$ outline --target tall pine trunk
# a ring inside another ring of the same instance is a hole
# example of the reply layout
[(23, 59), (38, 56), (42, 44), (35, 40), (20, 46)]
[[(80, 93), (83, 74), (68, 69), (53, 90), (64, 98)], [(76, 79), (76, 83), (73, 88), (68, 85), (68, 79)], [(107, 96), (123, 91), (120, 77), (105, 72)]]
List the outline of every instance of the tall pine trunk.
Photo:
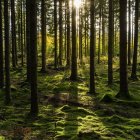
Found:
[(69, 68), (70, 64), (70, 44), (71, 46), (70, 41), (70, 13), (69, 0), (67, 0), (67, 65)]
[(71, 72), (71, 77), (69, 78), (73, 81), (76, 81), (77, 79), (77, 54), (76, 39), (76, 7), (74, 5), (74, 0), (72, 0), (72, 57)]
[(127, 0), (121, 0), (119, 1), (120, 5), (120, 90), (116, 97), (121, 98), (129, 98), (128, 84), (127, 69)]
[(131, 65), (131, 0), (129, 0), (129, 16), (128, 14), (129, 20), (129, 27), (128, 30), (129, 28), (128, 33), (128, 65)]
[(83, 21), (82, 12), (82, 8), (80, 8), (79, 11), (79, 56), (80, 62), (82, 65), (83, 59), (83, 44), (82, 43), (83, 39), (82, 34), (83, 36), (82, 32), (83, 34)]
[(46, 72), (46, 9), (45, 0), (41, 0), (41, 25), (42, 39), (42, 67), (41, 71), (44, 72)]
[(112, 67), (113, 63), (113, 59), (112, 61), (113, 57), (113, 53), (114, 39), (113, 34), (114, 36), (114, 32), (113, 17), (114, 17), (113, 14), (114, 14), (113, 9), (113, 0), (109, 0), (109, 27), (108, 42), (108, 85), (111, 85), (113, 81), (113, 65)]
[(38, 100), (37, 91), (38, 93), (37, 88), (37, 7), (36, 0), (32, 0), (28, 1), (30, 2), (30, 71), (31, 69), (30, 74), (31, 80), (30, 78), (31, 88), (31, 115), (37, 115), (38, 113)]
[(8, 104), (9, 104), (11, 100), (11, 96), (10, 81), (10, 52), (9, 37), (9, 21), (8, 6), (8, 0), (4, 0), (4, 17), (5, 33), (5, 83), (6, 81), (5, 86), (5, 103)]
[(137, 69), (137, 53), (138, 49), (137, 51), (138, 47), (138, 25), (139, 11), (139, 0), (135, 0), (135, 27), (134, 42), (134, 51), (133, 58), (132, 71), (131, 78), (135, 79), (136, 81), (137, 77), (137, 73), (136, 75)]
[(30, 65), (30, 10), (29, 12), (30, 8), (30, 4), (28, 0), (26, 0), (26, 46), (27, 56), (26, 57), (27, 61), (26, 59), (27, 63), (27, 81), (30, 81), (30, 70), (31, 72)]
[(62, 65), (63, 51), (62, 53), (63, 49), (63, 28), (62, 15), (63, 14), (62, 7), (62, 0), (59, 0), (59, 65), (62, 66)]
[(12, 65), (14, 69), (16, 66), (16, 33), (15, 20), (15, 0), (11, 0), (11, 20), (12, 34)]
[(98, 46), (98, 64), (100, 64), (100, 60), (101, 50), (101, 3), (100, 1), (100, 5), (99, 8), (100, 6), (99, 17), (99, 33)]
[(57, 0), (54, 0), (54, 44), (55, 46), (54, 50), (55, 48), (54, 53), (54, 65), (55, 69), (56, 69), (58, 65), (58, 61), (57, 58), (58, 60), (57, 56), (58, 44), (57, 38), (58, 40), (57, 33), (57, 27), (58, 29), (57, 22)]
[(4, 69), (3, 62), (4, 64), (3, 59), (3, 36), (2, 23), (3, 23), (2, 20), (2, 0), (0, 0), (0, 88), (3, 88), (4, 84)]
[(95, 42), (95, 13), (94, 0), (90, 0), (90, 23), (91, 21), (90, 28), (90, 93), (94, 93), (95, 95), (95, 60), (94, 62), (95, 56), (95, 47), (96, 49), (95, 45), (96, 47)]

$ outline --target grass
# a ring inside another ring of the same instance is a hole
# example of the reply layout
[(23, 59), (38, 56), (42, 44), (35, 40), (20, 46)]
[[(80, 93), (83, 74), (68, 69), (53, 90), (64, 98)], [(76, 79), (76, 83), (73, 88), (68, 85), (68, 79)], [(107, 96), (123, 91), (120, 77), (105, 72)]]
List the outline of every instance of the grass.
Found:
[(118, 63), (115, 63), (114, 68), (114, 83), (111, 87), (107, 86), (107, 65), (102, 66), (102, 64), (96, 66), (96, 90), (98, 94), (97, 97), (87, 94), (89, 85), (89, 66), (87, 65), (80, 67), (79, 68), (80, 81), (76, 82), (72, 82), (66, 79), (69, 77), (70, 71), (60, 71), (48, 70), (47, 74), (38, 73), (38, 83), (39, 105), (40, 110), (37, 118), (35, 119), (29, 118), (27, 114), (29, 113), (30, 109), (30, 95), (29, 84), (25, 82), (26, 76), (25, 68), (15, 71), (11, 69), (12, 81), (12, 102), (10, 106), (5, 106), (3, 101), (4, 95), (4, 91), (0, 90), (0, 140), (15, 140), (24, 139), (28, 140), (32, 139), (43, 140), (45, 139), (50, 140), (54, 139), (57, 140), (124, 140), (140, 139), (140, 107), (139, 109), (140, 101), (140, 91), (139, 84), (140, 86), (140, 81), (133, 81), (129, 80), (129, 87), (130, 93), (133, 98), (130, 100), (120, 100), (113, 97), (117, 94), (119, 87), (118, 76)]

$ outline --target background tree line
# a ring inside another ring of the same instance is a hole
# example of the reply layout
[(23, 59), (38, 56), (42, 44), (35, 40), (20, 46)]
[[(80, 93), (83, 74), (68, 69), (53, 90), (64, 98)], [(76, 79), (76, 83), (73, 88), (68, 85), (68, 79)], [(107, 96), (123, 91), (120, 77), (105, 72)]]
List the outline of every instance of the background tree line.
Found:
[(127, 65), (132, 65), (131, 77), (133, 80), (137, 80), (137, 63), (138, 65), (137, 57), (139, 52), (138, 48), (139, 30), (139, 0), (86, 0), (81, 0), (81, 4), (77, 7), (74, 0), (48, 0), (50, 1), (40, 0), (0, 0), (0, 87), (5, 89), (5, 103), (8, 104), (11, 102), (11, 96), (10, 79), (12, 78), (10, 75), (10, 69), (16, 69), (20, 67), (26, 67), (27, 71), (27, 80), (30, 84), (31, 90), (31, 114), (35, 116), (38, 112), (38, 101), (37, 78), (38, 67), (42, 73), (46, 73), (49, 65), (53, 69), (57, 70), (66, 69), (70, 69), (71, 73), (69, 79), (76, 82), (79, 78), (78, 71), (79, 67), (88, 63), (90, 64), (89, 93), (96, 95), (96, 86), (95, 82), (96, 66), (107, 58), (108, 66), (108, 85), (113, 85), (113, 60), (119, 58), (120, 88), (116, 97), (126, 98), (130, 98), (128, 86)]

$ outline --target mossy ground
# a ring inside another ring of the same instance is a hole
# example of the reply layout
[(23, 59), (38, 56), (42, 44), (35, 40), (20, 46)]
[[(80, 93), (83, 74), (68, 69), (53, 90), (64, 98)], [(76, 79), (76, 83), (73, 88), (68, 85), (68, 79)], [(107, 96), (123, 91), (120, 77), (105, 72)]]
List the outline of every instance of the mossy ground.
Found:
[[(80, 77), (78, 82), (72, 82), (68, 80), (69, 75), (71, 71), (60, 71), (50, 70), (45, 74), (38, 72), (38, 83), (39, 105), (40, 110), (37, 119), (29, 118), (28, 114), (30, 110), (30, 92), (28, 83), (25, 82), (26, 76), (25, 69), (11, 70), (12, 78), (11, 76), (12, 90), (12, 103), (8, 106), (4, 106), (4, 91), (0, 90), (0, 140), (18, 140), (22, 139), (27, 140), (92, 140), (139, 140), (140, 138), (140, 81), (135, 81), (129, 80), (129, 88), (132, 99), (130, 100), (121, 100), (114, 98), (117, 93), (119, 89), (119, 76), (118, 65), (119, 64), (115, 63), (114, 68), (114, 84), (111, 86), (107, 86), (107, 64), (101, 64), (96, 66), (96, 92), (99, 94), (96, 96), (87, 94), (88, 90), (89, 72), (89, 65), (84, 65), (78, 68), (79, 77)], [(128, 67), (129, 74), (130, 76), (131, 67)], [(139, 66), (138, 69), (139, 72)]]

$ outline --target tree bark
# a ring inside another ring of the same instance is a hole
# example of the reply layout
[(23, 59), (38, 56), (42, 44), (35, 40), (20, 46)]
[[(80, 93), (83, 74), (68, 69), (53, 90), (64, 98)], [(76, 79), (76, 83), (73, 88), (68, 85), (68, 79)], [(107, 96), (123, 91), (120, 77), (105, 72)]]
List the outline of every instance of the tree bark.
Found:
[(129, 98), (130, 94), (129, 96), (128, 85), (127, 69), (127, 20), (126, 22), (127, 18), (127, 0), (121, 0), (119, 1), (120, 5), (120, 90), (116, 97), (121, 98)]
[(2, 23), (3, 23), (2, 20), (2, 0), (0, 0), (0, 88), (3, 88), (4, 84), (4, 67), (3, 64), (4, 66), (3, 57), (3, 36)]
[(12, 34), (12, 65), (14, 69), (16, 66), (16, 33), (15, 20), (15, 0), (11, 0), (11, 20)]
[(73, 81), (76, 81), (77, 79), (77, 53), (76, 38), (76, 7), (74, 5), (74, 0), (72, 0), (72, 58), (71, 73), (71, 77), (69, 78)]
[(91, 21), (90, 30), (90, 93), (94, 93), (95, 95), (95, 61), (94, 63), (95, 55), (95, 50), (96, 46), (95, 45), (95, 13), (94, 4), (94, 0), (90, 0), (90, 23)]
[(113, 17), (114, 17), (113, 14), (114, 14), (113, 9), (113, 0), (109, 0), (109, 27), (108, 42), (108, 85), (111, 85), (113, 82), (113, 59), (112, 61), (113, 57), (113, 53), (114, 39), (113, 34), (114, 36)]
[(57, 54), (58, 45), (57, 38), (58, 38), (57, 35), (57, 27), (58, 29), (57, 22), (57, 0), (54, 0), (54, 43), (55, 47), (54, 54), (55, 52), (54, 57), (54, 65), (55, 69), (56, 69), (58, 65)]
[(42, 39), (42, 67), (41, 71), (44, 72), (46, 72), (46, 9), (45, 0), (41, 0), (41, 25)]
[(37, 7), (36, 0), (30, 0), (30, 71), (31, 69), (30, 73), (31, 79), (30, 78), (31, 88), (31, 115), (37, 115), (38, 113), (38, 100), (37, 91), (38, 93), (37, 88), (37, 10), (36, 5)]
[(67, 66), (70, 67), (70, 44), (71, 46), (70, 41), (70, 11), (69, 4), (69, 0), (67, 0)]
[(100, 5), (99, 8), (100, 6), (99, 17), (99, 33), (98, 46), (98, 64), (100, 64), (100, 60), (101, 50), (101, 1), (99, 5)]
[(5, 83), (6, 81), (5, 86), (5, 93), (6, 91), (5, 96), (5, 103), (8, 104), (11, 102), (11, 96), (10, 81), (10, 52), (9, 37), (9, 21), (8, 6), (8, 0), (4, 0), (4, 17), (5, 33)]
[(59, 65), (62, 66), (62, 60), (63, 56), (62, 56), (63, 42), (63, 29), (62, 16), (62, 11), (63, 13), (62, 8), (62, 0), (59, 0)]
[(128, 65), (131, 65), (131, 0), (129, 0), (129, 24), (128, 37)]
[(131, 78), (135, 79), (136, 81), (137, 77), (137, 73), (136, 75), (137, 69), (137, 56), (138, 42), (138, 20), (139, 16), (138, 18), (139, 8), (139, 0), (135, 0), (135, 27), (134, 42), (134, 49), (133, 60), (132, 69)]
[(30, 65), (30, 10), (29, 12), (30, 8), (30, 2), (29, 4), (28, 0), (26, 0), (26, 44), (27, 56), (26, 57), (27, 61), (26, 59), (27, 63), (27, 81), (30, 81), (30, 70), (31, 72)]

